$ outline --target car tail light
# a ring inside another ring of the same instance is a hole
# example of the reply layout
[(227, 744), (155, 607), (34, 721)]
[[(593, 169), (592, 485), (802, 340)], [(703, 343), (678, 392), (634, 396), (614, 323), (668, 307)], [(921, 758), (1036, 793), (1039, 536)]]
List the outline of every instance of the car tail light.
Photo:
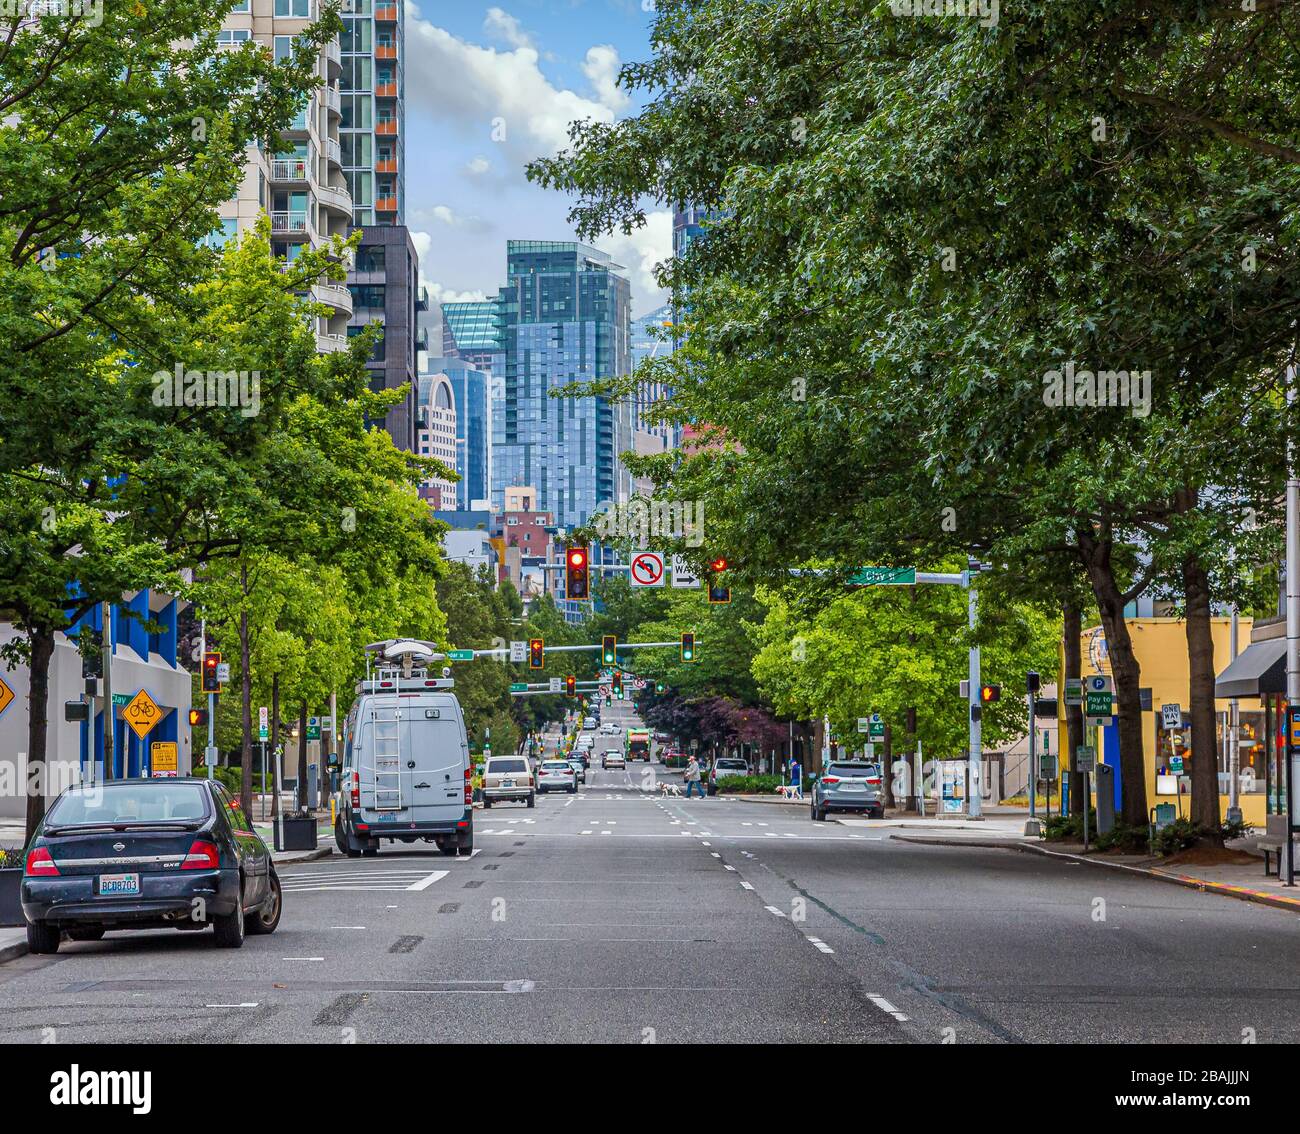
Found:
[(203, 869), (215, 869), (219, 867), (219, 851), (215, 844), (206, 840), (194, 840), (182, 864), (182, 870)]
[(821, 782), (825, 784), (835, 784), (840, 782), (839, 777), (829, 776), (824, 776)]
[(24, 872), (26, 876), (56, 876), (60, 873), (47, 847), (34, 847), (27, 855)]
[(352, 807), (360, 809), (361, 804), (360, 798), (359, 777), (359, 771), (354, 769), (352, 773), (351, 800)]
[(877, 786), (881, 783), (881, 779), (878, 777), (868, 777), (866, 781), (868, 785), (877, 785)]

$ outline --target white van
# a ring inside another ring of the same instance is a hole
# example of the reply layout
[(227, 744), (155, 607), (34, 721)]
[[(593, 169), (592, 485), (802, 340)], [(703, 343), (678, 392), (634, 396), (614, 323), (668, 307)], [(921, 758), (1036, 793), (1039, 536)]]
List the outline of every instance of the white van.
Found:
[(340, 804), (335, 829), (336, 844), (347, 856), (376, 855), (381, 839), (411, 844), (419, 840), (435, 843), (444, 854), (471, 853), (473, 846), (471, 766), (465, 725), (447, 668), (435, 677), (426, 666), (442, 659), (431, 643), (400, 638), (368, 645), (367, 678), (357, 685), (357, 697), (346, 718), (340, 734), (341, 755)]

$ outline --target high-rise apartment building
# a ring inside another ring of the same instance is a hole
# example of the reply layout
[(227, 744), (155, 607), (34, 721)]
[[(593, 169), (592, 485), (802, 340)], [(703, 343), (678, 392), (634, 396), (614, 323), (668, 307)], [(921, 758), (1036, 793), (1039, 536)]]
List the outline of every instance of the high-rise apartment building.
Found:
[[(261, 212), (270, 213), (273, 247), (276, 253), (292, 261), (304, 246), (316, 247), (335, 235), (347, 235), (354, 208), (343, 169), (340, 142), (341, 100), (339, 81), (343, 69), (338, 41), (325, 45), (317, 61), (323, 85), (313, 92), (283, 137), (288, 152), (273, 154), (259, 145), (248, 148), (244, 179), (236, 197), (220, 210), (222, 232), (214, 235), (214, 243), (222, 243), (254, 225)], [(293, 39), (318, 15), (316, 0), (242, 0), (225, 19), (218, 43), (232, 48), (251, 40), (261, 43), (279, 60), (291, 54)], [(321, 350), (338, 350), (346, 345), (346, 327), (353, 306), (347, 287), (325, 280), (312, 287), (313, 298), (329, 306), (331, 312), (317, 321), (317, 343)]]
[(480, 370), (491, 372), (495, 360), (499, 367), (501, 360), (500, 309), (496, 298), (484, 301), (446, 302), (441, 304), (442, 322), (442, 353), (444, 357), (461, 359)]
[[(455, 467), (461, 479), (458, 483), (454, 507), (463, 511), (472, 510), (490, 498), (491, 420), (490, 374), (461, 359), (436, 357), (429, 360), (426, 373), (445, 376), (452, 388), (456, 415), (456, 444)], [(448, 509), (453, 504), (443, 504)]]
[(397, 0), (351, 0), (343, 12), (344, 29), (341, 39), (341, 131), (342, 166), (353, 201), (352, 222), (355, 228), (403, 224), (405, 212), (404, 8)]
[(625, 376), (630, 372), (630, 284), (607, 254), (577, 242), (520, 241), (507, 244), (507, 283), (498, 294), (499, 337), (503, 362), (501, 400), (493, 405), (492, 500), (502, 510), (506, 486), (532, 485), (538, 492), (537, 510), (551, 512), (560, 527), (580, 526), (604, 503), (626, 501), (631, 481), (619, 455), (633, 446), (630, 404), (595, 396), (551, 397), (551, 391), (575, 382)]
[[(457, 465), (457, 417), (452, 384), (445, 374), (432, 374), (419, 377), (419, 421), (417, 451), (419, 455), (435, 457), (450, 469), (455, 470)], [(456, 507), (456, 484), (447, 478), (431, 477), (422, 482), (419, 495), (429, 500), (435, 510)]]

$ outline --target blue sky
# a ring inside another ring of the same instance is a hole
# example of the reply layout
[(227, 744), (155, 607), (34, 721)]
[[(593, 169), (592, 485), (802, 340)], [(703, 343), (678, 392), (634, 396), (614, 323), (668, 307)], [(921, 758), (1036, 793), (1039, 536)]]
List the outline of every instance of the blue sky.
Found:
[[(572, 239), (576, 236), (565, 218), (569, 203), (563, 195), (534, 186), (524, 177), (525, 162), (564, 146), (568, 121), (590, 117), (611, 122), (636, 111), (641, 92), (634, 98), (613, 83), (622, 63), (648, 58), (652, 13), (642, 9), (642, 0), (503, 0), (499, 3), (406, 1), (406, 220), (420, 254), (422, 278), (436, 299), (480, 298), (494, 293), (504, 281), (506, 239)], [(628, 238), (620, 234), (595, 241), (625, 266), (632, 285), (634, 318), (658, 306), (666, 297), (654, 287), (651, 269), (671, 252), (671, 213), (653, 209), (646, 228)]]

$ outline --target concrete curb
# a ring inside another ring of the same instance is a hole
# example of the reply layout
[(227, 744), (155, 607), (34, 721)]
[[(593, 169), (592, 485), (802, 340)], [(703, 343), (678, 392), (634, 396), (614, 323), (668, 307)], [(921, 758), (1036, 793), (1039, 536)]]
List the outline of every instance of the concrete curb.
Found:
[(27, 941), (23, 940), (0, 947), (0, 965), (28, 954), (29, 950)]
[(1293, 911), (1300, 911), (1300, 897), (1292, 898), (1173, 872), (1153, 867), (1142, 867), (1129, 864), (1110, 862), (1097, 858), (1050, 850), (1044, 847), (1031, 844), (1020, 844), (1016, 849), (1045, 856), (1117, 869), (1144, 875), (1167, 883), (1256, 903)]
[(290, 865), (314, 861), (334, 855), (334, 848), (330, 846), (318, 847), (315, 851), (299, 852), (286, 852), (292, 857), (276, 858), (273, 853), (272, 857), (273, 865)]
[(945, 836), (937, 838), (929, 838), (912, 835), (893, 834), (888, 836), (893, 840), (919, 845), (932, 845), (962, 847), (976, 847), (1002, 849), (1025, 849), (1027, 845), (1017, 841), (1015, 836), (1004, 839), (995, 839), (983, 838), (961, 839)]
[(779, 796), (734, 794), (730, 793), (720, 793), (712, 798), (727, 799), (752, 803), (763, 803), (790, 806), (809, 806), (809, 801), (806, 797), (802, 800), (798, 799), (786, 800)]

